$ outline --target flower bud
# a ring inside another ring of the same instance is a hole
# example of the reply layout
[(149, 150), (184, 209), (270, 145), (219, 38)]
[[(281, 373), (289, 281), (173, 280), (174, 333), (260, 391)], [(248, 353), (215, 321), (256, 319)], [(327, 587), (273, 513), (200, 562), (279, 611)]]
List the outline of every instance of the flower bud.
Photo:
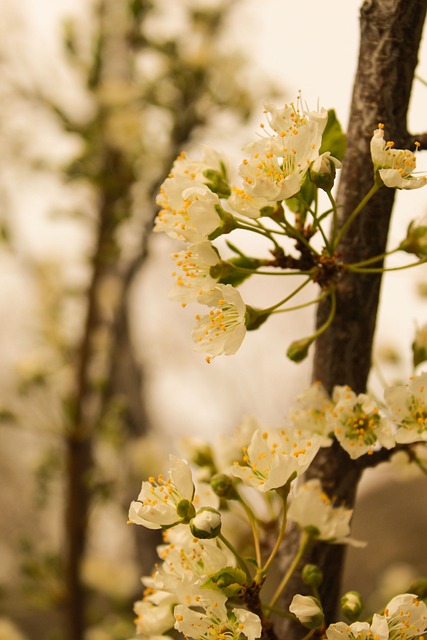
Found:
[(290, 606), (289, 607), (290, 612), (296, 616), (303, 626), (310, 629), (314, 629), (320, 627), (324, 621), (324, 614), (320, 603), (318, 599), (311, 596), (305, 596), (298, 594), (294, 596)]
[(313, 338), (305, 338), (292, 342), (288, 349), (286, 354), (289, 359), (295, 362), (301, 362), (307, 357), (309, 348), (313, 342)]
[(423, 257), (427, 256), (427, 220), (424, 220), (417, 224), (413, 220), (409, 225), (406, 238), (400, 243), (399, 249), (418, 256), (419, 257)]
[(232, 479), (228, 475), (221, 473), (217, 473), (212, 477), (211, 482), (211, 486), (213, 490), (216, 495), (222, 498), (229, 499), (238, 499), (237, 493), (234, 487)]
[(360, 615), (363, 609), (363, 603), (361, 595), (355, 591), (350, 591), (342, 596), (341, 601), (341, 608), (343, 612), (350, 620), (355, 621)]
[(329, 152), (325, 152), (318, 157), (311, 165), (309, 172), (309, 176), (312, 182), (318, 187), (326, 191), (330, 191), (334, 184), (336, 172), (336, 169), (341, 167), (340, 161), (333, 157)]
[(180, 518), (182, 523), (188, 523), (196, 514), (195, 508), (191, 501), (186, 499), (182, 499), (177, 506), (177, 513)]
[(221, 516), (219, 512), (212, 508), (208, 507), (204, 507), (198, 511), (194, 518), (190, 522), (190, 530), (194, 537), (201, 539), (206, 539), (215, 538), (220, 533), (221, 525)]
[(302, 580), (304, 584), (313, 587), (318, 588), (323, 580), (323, 573), (317, 565), (313, 564), (306, 564), (302, 571)]

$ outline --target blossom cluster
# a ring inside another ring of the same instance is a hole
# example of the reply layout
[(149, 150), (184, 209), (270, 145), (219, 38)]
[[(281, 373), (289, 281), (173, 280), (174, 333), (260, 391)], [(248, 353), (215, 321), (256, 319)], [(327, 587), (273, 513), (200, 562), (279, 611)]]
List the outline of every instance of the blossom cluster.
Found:
[[(283, 428), (263, 427), (253, 420), (246, 420), (232, 437), (224, 437), (211, 444), (191, 439), (185, 443), (188, 460), (171, 455), (169, 473), (143, 482), (138, 498), (130, 506), (128, 522), (163, 531), (164, 541), (157, 549), (160, 561), (153, 574), (142, 578), (145, 589), (135, 608), (138, 637), (164, 636), (173, 628), (187, 637), (204, 640), (245, 637), (251, 640), (261, 637), (265, 625), (269, 625), (267, 610), (275, 605), (291, 576), (281, 581), (270, 604), (261, 602), (260, 591), (279, 548), (286, 540), (289, 523), (294, 523), (302, 532), (298, 559), (303, 557), (312, 541), (319, 540), (331, 544), (347, 544), (360, 546), (365, 544), (351, 537), (352, 510), (327, 494), (318, 479), (304, 480), (303, 476), (321, 448), (330, 446), (335, 440), (354, 459), (384, 447), (390, 449), (398, 445), (427, 441), (427, 373), (422, 373), (407, 384), (388, 386), (381, 408), (368, 394), (356, 394), (349, 387), (337, 386), (330, 397), (318, 382), (296, 399)], [(427, 629), (427, 606), (413, 594), (404, 594), (392, 599), (381, 614), (375, 614), (371, 622), (334, 623), (325, 628), (321, 603), (318, 599), (319, 570), (313, 565), (305, 565), (305, 583), (314, 586), (314, 596), (296, 594), (289, 608), (290, 613), (309, 629), (322, 628), (328, 640), (377, 637), (381, 640), (417, 637)], [(275, 530), (278, 538), (267, 556), (261, 542), (264, 532)], [(350, 592), (342, 609), (354, 620), (353, 612), (358, 611), (358, 598)]]
[[(207, 306), (209, 312), (197, 315), (192, 337), (197, 350), (207, 354), (206, 361), (221, 354), (232, 355), (239, 349), (247, 330), (256, 329), (272, 312), (277, 313), (288, 298), (262, 311), (245, 304), (236, 286), (265, 266), (264, 274), (289, 268), (305, 271), (311, 281), (319, 283), (331, 296), (335, 279), (344, 267), (337, 264), (335, 270), (330, 267), (330, 282), (323, 282), (321, 274), (325, 274), (321, 260), (327, 255), (332, 265), (336, 260), (336, 246), (342, 234), (336, 227), (337, 208), (332, 196), (336, 170), (340, 168), (344, 142), (345, 138), (337, 123), (325, 109), (308, 110), (299, 98), (296, 103), (285, 104), (281, 109), (269, 103), (265, 107), (267, 124), (261, 124), (261, 135), (243, 149), (246, 155), (239, 167), (237, 180), (230, 181), (226, 158), (212, 149), (206, 147), (201, 161), (190, 160), (183, 151), (176, 160), (156, 199), (160, 209), (155, 221), (154, 231), (162, 232), (184, 244), (184, 248), (171, 255), (177, 266), (173, 273), (175, 283), (170, 292), (170, 298), (178, 301), (184, 306), (194, 302)], [(426, 184), (427, 177), (415, 175), (416, 154), (408, 150), (394, 149), (393, 143), (384, 141), (384, 127), (381, 123), (372, 138), (373, 185), (368, 200), (380, 186), (403, 189), (418, 188)], [(229, 234), (237, 229), (256, 233), (272, 243), (270, 258), (252, 258), (235, 247), (238, 258), (223, 260), (214, 240), (224, 234)], [(328, 213), (318, 214), (315, 193), (318, 188), (323, 189), (331, 200), (333, 217), (332, 238), (328, 243), (322, 224)], [(400, 250), (423, 255), (425, 234), (411, 228), (412, 238), (401, 244)], [(305, 357), (308, 346), (314, 340), (307, 340), (305, 348), (290, 348), (287, 355), (297, 361)], [(287, 255), (283, 245), (285, 235), (292, 240), (302, 259)], [(310, 243), (311, 237), (320, 232), (326, 244), (320, 253)], [(308, 213), (313, 219), (305, 222)]]

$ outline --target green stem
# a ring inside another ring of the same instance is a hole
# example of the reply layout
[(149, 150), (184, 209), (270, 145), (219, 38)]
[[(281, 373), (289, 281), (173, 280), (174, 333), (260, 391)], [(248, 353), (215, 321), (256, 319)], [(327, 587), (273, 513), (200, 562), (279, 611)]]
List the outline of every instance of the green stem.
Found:
[(218, 537), (228, 549), (232, 552), (236, 559), (239, 565), (245, 573), (247, 578), (249, 582), (252, 582), (252, 577), (248, 567), (244, 560), (239, 554), (232, 544), (222, 535), (224, 534), (219, 533)]
[(276, 556), (278, 552), (284, 536), (286, 528), (287, 520), (287, 500), (291, 486), (291, 482), (289, 480), (282, 489), (279, 494), (282, 500), (283, 504), (283, 508), (282, 519), (280, 527), (276, 541), (274, 546), (263, 568), (259, 572), (259, 576), (265, 576), (268, 569)]
[(363, 268), (355, 267), (352, 265), (346, 265), (346, 270), (356, 273), (383, 273), (388, 272), (399, 271), (415, 267), (420, 265), (426, 262), (427, 258), (423, 258), (418, 261), (410, 264), (398, 267), (384, 268)]
[(319, 629), (315, 628), (313, 629), (312, 629), (304, 636), (302, 640), (309, 640), (314, 634)]
[(320, 255), (319, 254), (306, 238), (292, 225), (284, 218), (284, 223), (285, 229), (290, 229), (289, 233), (286, 233), (287, 236), (298, 240), (306, 246), (310, 251), (312, 253), (316, 255)]
[(260, 543), (259, 534), (256, 522), (256, 519), (251, 509), (247, 504), (243, 498), (239, 494), (238, 499), (248, 518), (249, 522), (252, 532), (254, 544), (255, 554), (258, 569), (262, 566), (262, 561)]
[(289, 295), (285, 298), (280, 301), (276, 304), (263, 310), (265, 312), (273, 312), (273, 311), (287, 302), (301, 291), (308, 283), (312, 281), (311, 275), (298, 287)]
[(325, 323), (312, 335), (312, 339), (314, 340), (324, 333), (331, 324), (335, 316), (336, 308), (336, 296), (335, 289), (331, 289), (325, 293), (325, 297), (330, 294), (331, 300), (331, 307), (329, 315)]
[(331, 294), (330, 293), (329, 291), (323, 294), (320, 297), (305, 303), (284, 309), (279, 309), (272, 312), (272, 314), (275, 314), (284, 313), (301, 309), (312, 305), (320, 302), (326, 297)]
[(382, 186), (374, 182), (374, 184), (369, 191), (362, 200), (353, 211), (347, 219), (337, 234), (333, 244), (334, 251), (338, 245), (349, 228), (353, 222), (369, 201), (378, 190)]
[(336, 202), (330, 190), (326, 191), (327, 195), (332, 207), (333, 217), (331, 238), (332, 236), (332, 248), (336, 247), (338, 243), (335, 243), (335, 240), (338, 228), (338, 210)]
[(303, 556), (306, 552), (312, 540), (312, 536), (307, 532), (303, 531), (301, 538), (300, 545), (296, 555), (295, 556), (282, 580), (279, 585), (268, 606), (273, 608), (274, 606), (297, 568)]
[(395, 253), (400, 250), (400, 247), (396, 247), (396, 248), (390, 251), (386, 252), (383, 253), (363, 261), (357, 263), (353, 263), (348, 266), (355, 267), (363, 267), (363, 266), (377, 262)]
[(276, 607), (272, 607), (268, 605), (267, 605), (262, 604), (262, 609), (267, 611), (269, 614), (272, 613), (276, 614), (289, 619), (294, 620), (296, 619), (294, 615), (290, 613)]
[[(291, 276), (300, 275), (311, 275), (312, 271), (301, 271), (297, 270), (293, 271), (268, 271), (254, 270), (250, 268), (246, 267), (241, 267), (233, 264), (233, 269), (240, 271), (246, 272), (250, 271), (255, 275)], [(275, 266), (271, 268), (276, 268)]]

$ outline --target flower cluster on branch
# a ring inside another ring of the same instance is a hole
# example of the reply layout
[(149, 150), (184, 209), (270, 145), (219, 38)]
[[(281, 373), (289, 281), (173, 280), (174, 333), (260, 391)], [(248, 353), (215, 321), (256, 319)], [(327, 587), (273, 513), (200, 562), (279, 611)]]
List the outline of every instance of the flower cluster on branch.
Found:
[[(417, 265), (424, 261), (427, 250), (425, 226), (411, 223), (406, 239), (390, 251), (355, 264), (346, 264), (340, 258), (339, 244), (370, 199), (383, 187), (406, 189), (420, 188), (427, 183), (427, 176), (415, 174), (416, 152), (394, 149), (393, 143), (384, 141), (384, 126), (380, 123), (371, 140), (371, 153), (373, 166), (372, 187), (345, 221), (340, 221), (338, 208), (333, 195), (334, 180), (345, 151), (345, 137), (333, 111), (323, 109), (309, 110), (299, 97), (295, 103), (285, 104), (281, 109), (269, 103), (265, 108), (267, 124), (261, 124), (261, 135), (244, 148), (245, 156), (234, 179), (230, 179), (227, 160), (219, 153), (206, 147), (202, 161), (190, 160), (184, 152), (177, 158), (168, 177), (161, 187), (157, 202), (160, 208), (153, 229), (184, 243), (186, 248), (173, 254), (177, 269), (173, 273), (176, 280), (169, 296), (183, 305), (198, 303), (208, 307), (208, 313), (197, 313), (193, 336), (196, 350), (204, 352), (208, 361), (221, 354), (232, 355), (238, 350), (248, 330), (258, 329), (271, 315), (304, 307), (329, 297), (331, 310), (328, 319), (313, 335), (293, 341), (287, 351), (288, 357), (297, 362), (305, 358), (312, 342), (330, 326), (335, 314), (335, 292), (338, 281), (346, 272), (363, 273), (382, 271), (385, 256), (400, 250), (418, 256)], [(267, 275), (300, 276), (298, 284), (290, 294), (262, 310), (245, 303), (238, 289), (239, 284), (255, 274)], [(218, 237), (231, 234), (237, 230), (264, 237), (267, 244), (267, 256), (252, 256), (229, 241), (225, 242), (236, 256), (225, 260), (215, 242)], [(292, 300), (310, 283), (321, 287), (311, 301), (294, 305)], [(318, 189), (325, 191), (331, 205), (324, 212), (319, 209)]]
[[(287, 424), (280, 428), (264, 427), (247, 420), (233, 436), (210, 444), (199, 440), (187, 440), (186, 448), (189, 461), (170, 455), (170, 473), (143, 481), (140, 495), (130, 506), (128, 522), (163, 530), (164, 543), (158, 547), (159, 562), (151, 576), (141, 578), (145, 588), (142, 599), (135, 603), (137, 637), (165, 637), (174, 628), (188, 638), (203, 640), (245, 637), (249, 640), (272, 637), (272, 614), (292, 617), (310, 630), (307, 638), (316, 631), (328, 640), (348, 640), (375, 637), (385, 640), (417, 638), (427, 630), (427, 605), (414, 593), (396, 595), (371, 621), (359, 621), (362, 605), (359, 594), (350, 591), (342, 598), (342, 611), (352, 623), (338, 622), (327, 625), (324, 618), (319, 590), (323, 575), (316, 565), (303, 563), (311, 544), (318, 540), (328, 544), (347, 544), (364, 547), (364, 542), (351, 537), (351, 510), (326, 493), (318, 479), (306, 481), (302, 478), (321, 447), (330, 447), (335, 439), (353, 460), (383, 448), (390, 449), (427, 441), (427, 373), (422, 373), (407, 383), (386, 388), (383, 402), (379, 404), (368, 394), (356, 394), (348, 387), (336, 386), (330, 398), (319, 383), (314, 384), (296, 399), (288, 414)], [(270, 572), (280, 548), (286, 544), (290, 523), (297, 525), (301, 533), (299, 547), (284, 576), (279, 581)], [(300, 572), (308, 593), (296, 594), (288, 608), (280, 607), (281, 595), (295, 572)], [(269, 536), (270, 546), (263, 545), (264, 536)], [(414, 448), (410, 455), (418, 456)], [(421, 459), (416, 463), (423, 468)]]

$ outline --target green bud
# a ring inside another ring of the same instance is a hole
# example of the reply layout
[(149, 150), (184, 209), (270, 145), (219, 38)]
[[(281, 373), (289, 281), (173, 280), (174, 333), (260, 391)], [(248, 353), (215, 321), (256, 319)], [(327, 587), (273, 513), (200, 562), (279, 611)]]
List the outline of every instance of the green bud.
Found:
[(177, 506), (177, 515), (181, 518), (181, 522), (185, 524), (189, 523), (192, 518), (196, 515), (196, 511), (194, 506), (191, 501), (186, 499), (182, 499)]
[(305, 596), (298, 594), (293, 597), (289, 610), (296, 616), (303, 626), (310, 629), (316, 629), (323, 625), (324, 621), (324, 616), (321, 604), (318, 599), (312, 596)]
[(319, 587), (323, 580), (323, 573), (317, 565), (313, 564), (306, 564), (302, 571), (302, 580), (304, 584), (315, 588)]
[(292, 342), (288, 349), (286, 354), (289, 359), (293, 361), (298, 363), (302, 361), (307, 357), (309, 349), (313, 341), (313, 337), (308, 337), (310, 338), (305, 338)]
[(357, 620), (361, 613), (363, 609), (363, 603), (361, 595), (355, 591), (350, 591), (342, 596), (341, 601), (341, 607), (343, 612), (349, 619), (353, 621)]
[(238, 500), (238, 495), (234, 487), (233, 481), (230, 476), (222, 473), (216, 473), (212, 478), (210, 482), (212, 488), (215, 494), (222, 498), (234, 500)]
[(217, 537), (221, 529), (221, 516), (219, 512), (212, 508), (208, 507), (204, 507), (197, 512), (190, 522), (190, 529), (193, 536), (199, 539), (209, 539)]
[(416, 225), (413, 220), (409, 225), (406, 238), (400, 243), (399, 248), (404, 251), (418, 256), (419, 257), (423, 257), (427, 256), (427, 226), (422, 224)]
[(341, 166), (341, 164), (338, 160), (331, 156), (329, 152), (325, 152), (314, 161), (311, 166), (309, 172), (310, 180), (319, 188), (325, 191), (331, 191), (334, 184), (336, 173), (336, 168)]

